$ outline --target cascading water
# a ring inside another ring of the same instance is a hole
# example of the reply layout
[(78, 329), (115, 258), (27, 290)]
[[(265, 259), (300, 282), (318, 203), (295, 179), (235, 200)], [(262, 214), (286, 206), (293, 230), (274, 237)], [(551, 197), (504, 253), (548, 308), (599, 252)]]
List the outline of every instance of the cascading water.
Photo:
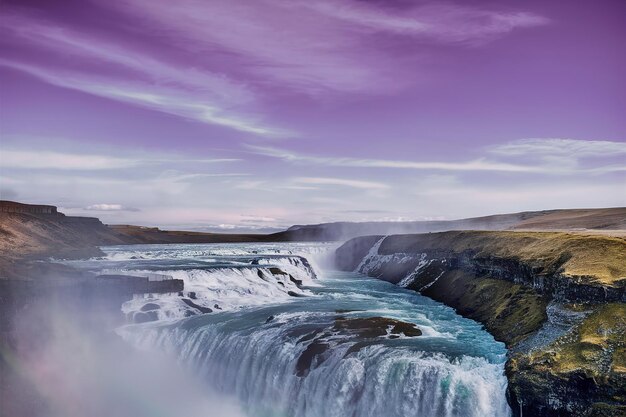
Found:
[(154, 322), (124, 326), (117, 331), (127, 341), (141, 349), (165, 351), (178, 357), (193, 372), (202, 377), (210, 389), (236, 396), (250, 417), (290, 416), (295, 417), (505, 416), (511, 415), (505, 397), (506, 379), (503, 373), (506, 350), (476, 323), (458, 316), (453, 310), (411, 291), (355, 273), (315, 270), (307, 263), (329, 251), (328, 244), (230, 244), (226, 245), (160, 245), (104, 248), (107, 257), (76, 263), (86, 269), (146, 272), (177, 276), (185, 281), (185, 295), (194, 292), (193, 304), (208, 307), (221, 306), (206, 315), (193, 310), (193, 317), (183, 318), (193, 307), (179, 302), (180, 294), (139, 297), (123, 306), (126, 312), (140, 311), (147, 304), (157, 305), (159, 314)]

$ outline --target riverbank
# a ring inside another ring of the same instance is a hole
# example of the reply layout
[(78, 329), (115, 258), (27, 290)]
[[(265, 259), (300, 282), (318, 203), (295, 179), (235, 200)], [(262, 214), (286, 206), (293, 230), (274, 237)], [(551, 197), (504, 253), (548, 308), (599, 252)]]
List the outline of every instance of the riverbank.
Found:
[(445, 232), (419, 235), (373, 236), (352, 239), (337, 250), (338, 268), (345, 270), (354, 270), (407, 287), (455, 308), (459, 314), (481, 322), (496, 339), (505, 342), (510, 352), (506, 367), (509, 384), (509, 402), (516, 415), (551, 416), (577, 415), (584, 416), (616, 416), (626, 412), (626, 345), (624, 335), (626, 328), (626, 240), (615, 237), (549, 232)]
[(228, 243), (282, 242), (297, 241), (342, 241), (355, 236), (398, 233), (438, 232), (450, 230), (563, 229), (582, 235), (590, 233), (625, 237), (626, 229), (626, 208), (547, 210), (496, 215), (465, 219), (444, 221), (388, 222), (364, 222), (360, 223), (340, 222), (311, 225), (297, 225), (273, 234), (235, 234), (192, 231), (162, 230), (156, 227), (149, 227), (129, 225), (105, 225), (98, 218), (70, 216), (61, 213), (56, 206), (24, 204), (0, 199), (0, 279), (29, 279), (37, 277), (27, 275), (28, 271), (24, 266), (32, 261), (53, 257), (63, 259), (75, 259), (102, 256), (99, 246), (136, 244)]

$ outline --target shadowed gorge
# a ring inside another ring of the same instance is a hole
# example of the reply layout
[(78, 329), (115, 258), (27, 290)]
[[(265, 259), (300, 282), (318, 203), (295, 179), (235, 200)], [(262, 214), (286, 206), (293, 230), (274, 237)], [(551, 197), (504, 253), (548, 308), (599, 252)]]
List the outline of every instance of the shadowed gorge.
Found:
[(626, 241), (621, 238), (546, 232), (446, 232), (430, 234), (363, 237), (352, 239), (337, 249), (336, 257), (339, 268), (358, 271), (418, 292), (452, 307), (460, 314), (478, 321), (498, 340), (505, 342), (510, 351), (505, 371), (509, 379), (509, 401), (515, 415), (559, 416), (572, 414), (589, 416), (618, 415), (625, 411), (623, 397), (626, 380), (623, 364), (626, 288)]

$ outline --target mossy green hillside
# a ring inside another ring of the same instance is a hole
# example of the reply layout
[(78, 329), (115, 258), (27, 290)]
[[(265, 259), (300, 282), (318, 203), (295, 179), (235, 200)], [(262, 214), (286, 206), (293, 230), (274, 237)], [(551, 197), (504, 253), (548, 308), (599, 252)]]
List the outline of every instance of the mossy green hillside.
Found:
[(556, 273), (610, 286), (623, 286), (626, 281), (626, 240), (619, 237), (577, 234), (560, 232), (475, 231), (452, 231), (448, 232), (410, 235), (397, 235), (385, 240), (379, 249), (380, 253), (439, 251), (455, 253), (466, 253), (475, 258), (487, 258), (510, 259), (536, 269), (539, 274), (552, 275)]
[(505, 281), (486, 277), (475, 278), (465, 272), (458, 270), (454, 270), (446, 273), (431, 286), (421, 292), (422, 294), (455, 308), (459, 314), (483, 323), (488, 331), (498, 340), (504, 342), (507, 346), (511, 346), (524, 339), (533, 332), (540, 328), (547, 318), (546, 311), (547, 299), (533, 290), (523, 286)]

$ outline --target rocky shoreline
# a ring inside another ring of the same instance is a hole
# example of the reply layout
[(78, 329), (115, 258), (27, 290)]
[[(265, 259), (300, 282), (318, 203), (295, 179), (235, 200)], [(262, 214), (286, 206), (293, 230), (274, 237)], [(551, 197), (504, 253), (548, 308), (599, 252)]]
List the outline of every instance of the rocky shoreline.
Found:
[(618, 238), (535, 232), (448, 232), (416, 235), (370, 236), (351, 239), (336, 251), (337, 267), (343, 270), (355, 270), (406, 287), (455, 308), (459, 314), (483, 323), (488, 331), (498, 340), (504, 342), (510, 351), (505, 370), (509, 381), (508, 399), (515, 416), (617, 416), (626, 414), (626, 289), (626, 241)]

